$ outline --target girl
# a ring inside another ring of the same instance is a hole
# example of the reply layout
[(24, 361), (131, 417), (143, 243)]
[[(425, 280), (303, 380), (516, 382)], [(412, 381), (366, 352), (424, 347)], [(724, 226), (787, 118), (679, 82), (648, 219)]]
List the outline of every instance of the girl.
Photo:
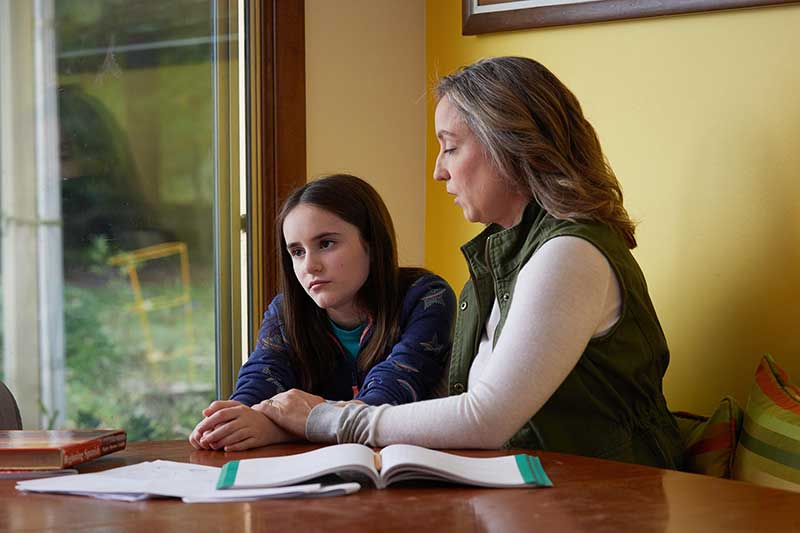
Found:
[(266, 417), (249, 407), (295, 387), (329, 400), (348, 401), (366, 405), (402, 404), (432, 397), (441, 378), (449, 351), (451, 329), (455, 308), (455, 294), (443, 279), (419, 268), (398, 268), (396, 241), (391, 217), (377, 192), (366, 182), (351, 175), (332, 175), (306, 184), (289, 195), (277, 219), (277, 240), (280, 244), (280, 276), (282, 292), (271, 302), (263, 320), (256, 349), (241, 369), (231, 400), (213, 402), (203, 413), (205, 417), (192, 432), (189, 440), (196, 448), (241, 450), (291, 438)]

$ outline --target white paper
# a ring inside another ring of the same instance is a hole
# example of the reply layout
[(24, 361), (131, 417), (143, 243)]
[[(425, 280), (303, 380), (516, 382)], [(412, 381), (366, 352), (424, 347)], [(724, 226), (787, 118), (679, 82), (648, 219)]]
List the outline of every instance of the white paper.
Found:
[(88, 496), (103, 499), (126, 501), (137, 501), (151, 497), (176, 497), (188, 502), (241, 501), (264, 498), (324, 496), (353, 493), (359, 489), (358, 484), (351, 483), (324, 487), (319, 484), (298, 485), (267, 489), (263, 488), (255, 489), (217, 491), (216, 484), (221, 468), (169, 461), (158, 460), (107, 470), (103, 472), (17, 482), (16, 489), (25, 491), (70, 494)]
[(360, 487), (359, 483), (350, 482), (331, 485), (309, 484), (275, 488), (253, 489), (237, 489), (215, 490), (206, 494), (196, 494), (182, 498), (185, 503), (204, 503), (244, 501), (274, 497), (324, 497), (351, 494), (358, 491)]

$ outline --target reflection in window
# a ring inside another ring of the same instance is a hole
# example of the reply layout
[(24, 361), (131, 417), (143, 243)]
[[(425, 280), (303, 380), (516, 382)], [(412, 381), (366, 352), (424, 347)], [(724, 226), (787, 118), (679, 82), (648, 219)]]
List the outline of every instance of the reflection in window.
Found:
[[(183, 0), (179, 2), (57, 0), (56, 15), (64, 252), (67, 389), (66, 424), (83, 427), (106, 425), (125, 427), (132, 440), (185, 436), (198, 418), (198, 407), (207, 404), (214, 395), (213, 204), (213, 116), (212, 12), (209, 0)], [(153, 253), (165, 247), (182, 253)]]
[[(58, 146), (53, 167), (58, 169), (60, 189), (38, 187), (38, 197), (60, 200), (63, 255), (63, 306), (64, 349), (62, 370), (40, 379), (62, 380), (62, 399), (44, 407), (46, 423), (66, 427), (123, 427), (131, 440), (185, 437), (198, 419), (200, 410), (215, 396), (214, 145), (214, 13), (212, 0), (179, 0), (168, 2), (145, 0), (49, 0), (53, 45), (37, 45), (53, 58)], [(25, 53), (23, 47), (9, 47), (14, 55)], [(14, 60), (34, 62), (34, 58), (16, 56)], [(31, 110), (32, 117), (42, 120), (39, 110)]]

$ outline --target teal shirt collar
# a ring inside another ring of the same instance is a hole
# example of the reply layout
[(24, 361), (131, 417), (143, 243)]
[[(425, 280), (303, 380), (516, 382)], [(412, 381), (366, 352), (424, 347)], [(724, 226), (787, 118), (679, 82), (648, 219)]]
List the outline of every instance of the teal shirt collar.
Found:
[(361, 348), (360, 344), (361, 338), (366, 327), (366, 323), (359, 324), (356, 328), (348, 330), (340, 327), (331, 320), (329, 319), (330, 328), (332, 332), (347, 353), (352, 359), (356, 359)]

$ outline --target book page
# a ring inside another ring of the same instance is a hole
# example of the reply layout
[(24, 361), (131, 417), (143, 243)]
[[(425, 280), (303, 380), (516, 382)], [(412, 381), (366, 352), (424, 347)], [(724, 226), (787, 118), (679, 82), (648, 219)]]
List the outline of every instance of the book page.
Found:
[(379, 476), (375, 467), (375, 454), (370, 448), (360, 444), (342, 444), (322, 448), (309, 452), (289, 456), (247, 459), (227, 463), (223, 468), (217, 488), (224, 489), (236, 488), (273, 487), (292, 484), (328, 474), (355, 473), (368, 477), (376, 485)]
[(181, 497), (186, 503), (197, 502), (247, 501), (258, 499), (330, 496), (354, 493), (360, 488), (358, 484), (352, 483), (324, 487), (319, 484), (309, 484), (270, 488), (218, 491), (215, 487), (221, 468), (172, 461), (156, 460), (89, 474), (81, 474), (62, 479), (44, 479), (17, 483), (17, 490), (80, 495), (109, 500), (126, 501), (139, 501), (154, 496)]
[(359, 483), (342, 483), (332, 485), (308, 484), (271, 488), (215, 490), (211, 492), (193, 494), (183, 498), (183, 503), (208, 503), (249, 501), (261, 499), (282, 498), (327, 497), (351, 494), (359, 491), (360, 487)]
[(199, 490), (213, 490), (221, 468), (169, 461), (157, 460), (108, 470), (101, 472), (54, 478), (17, 482), (17, 488), (25, 491), (70, 493), (86, 495), (102, 495), (119, 494), (136, 495), (140, 498), (149, 495), (180, 497)]
[(386, 447), (381, 451), (383, 480), (386, 485), (396, 481), (408, 479), (436, 479), (479, 486), (494, 487), (515, 487), (548, 486), (549, 480), (542, 469), (541, 473), (548, 482), (531, 483), (530, 479), (526, 482), (518, 464), (517, 456), (511, 455), (498, 457), (482, 458), (464, 457), (416, 446), (399, 444)]

